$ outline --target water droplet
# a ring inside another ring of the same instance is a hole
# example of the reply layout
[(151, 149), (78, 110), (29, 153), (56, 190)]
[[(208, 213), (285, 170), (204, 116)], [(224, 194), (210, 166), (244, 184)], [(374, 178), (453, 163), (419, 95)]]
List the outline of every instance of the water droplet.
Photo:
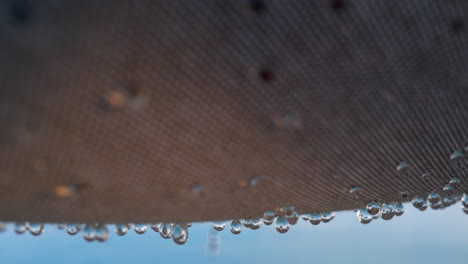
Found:
[(6, 230), (7, 228), (7, 223), (3, 222), (0, 222), (0, 232), (2, 232)]
[(465, 193), (464, 193), (461, 198), (461, 203), (463, 207), (468, 208), (468, 195)]
[(282, 234), (286, 233), (289, 229), (289, 223), (286, 218), (287, 217), (281, 216), (277, 219), (275, 227), (277, 231)]
[(68, 224), (66, 228), (66, 232), (70, 235), (76, 235), (81, 229), (80, 225), (76, 224)]
[(428, 179), (430, 176), (431, 175), (427, 172), (424, 173), (420, 176), (424, 179)]
[(204, 186), (200, 185), (196, 185), (192, 187), (191, 191), (193, 195), (199, 195), (204, 192), (206, 188)]
[(410, 165), (407, 161), (404, 161), (400, 162), (396, 168), (397, 171), (399, 172), (403, 172), (407, 171), (410, 167)]
[(359, 209), (357, 212), (357, 216), (360, 223), (365, 224), (367, 224), (371, 222), (373, 218), (371, 214), (366, 210), (368, 209)]
[(254, 187), (258, 185), (263, 181), (263, 177), (257, 175), (257, 176), (252, 177), (249, 181), (249, 185), (250, 187)]
[(154, 223), (153, 225), (152, 223), (150, 227), (156, 232), (160, 232), (160, 231), (162, 227), (163, 223)]
[(457, 160), (462, 159), (464, 155), (462, 151), (461, 153), (461, 151), (457, 149), (458, 150), (454, 150), (451, 154), (450, 156), (450, 160)]
[(241, 222), (244, 227), (251, 228), (252, 224), (252, 223), (251, 219), (243, 219), (245, 220), (241, 220)]
[(239, 220), (233, 220), (231, 223), (230, 230), (232, 233), (236, 235), (241, 233), (242, 229), (242, 225)]
[(185, 223), (185, 226), (188, 228), (192, 226), (192, 224), (190, 221), (189, 223)]
[(359, 199), (359, 195), (362, 190), (362, 188), (358, 186), (354, 186), (356, 187), (352, 187), (349, 191), (350, 194), (352, 195), (353, 199), (357, 200)]
[(26, 232), (28, 228), (27, 227), (26, 223), (22, 222), (18, 222), (20, 223), (15, 223), (15, 225), (14, 229), (17, 234), (22, 234)]
[(301, 215), (301, 218), (305, 221), (309, 221), (310, 219), (310, 215), (308, 214), (305, 214)]
[(106, 225), (104, 224), (99, 224), (95, 227), (96, 239), (101, 242), (102, 242), (106, 241), (109, 237), (109, 233)]
[(461, 184), (461, 180), (458, 178), (452, 178), (449, 183), (449, 185), (450, 183), (455, 190), (456, 190), (460, 188)]
[(249, 227), (253, 230), (257, 230), (261, 227), (262, 223), (262, 220), (260, 219), (252, 219), (251, 222), (251, 227)]
[(321, 215), (321, 220), (323, 223), (327, 223), (331, 221), (333, 219), (333, 215), (331, 213), (327, 212), (322, 212)]
[(145, 224), (134, 224), (134, 231), (138, 234), (144, 234), (147, 230), (147, 225)]
[(466, 214), (468, 214), (468, 208), (462, 207), (462, 211)]
[(65, 229), (67, 225), (65, 224), (58, 224), (57, 227), (60, 231), (61, 230)]
[(440, 194), (436, 191), (435, 191), (431, 193), (430, 193), (427, 198), (428, 200), (431, 204), (435, 204), (439, 203), (441, 198)]
[(41, 235), (42, 234), (44, 230), (44, 226), (43, 224), (35, 223), (28, 223), (27, 225), (29, 230), (32, 235), (37, 236)]
[(131, 226), (128, 224), (116, 224), (115, 229), (115, 233), (120, 236), (123, 236), (127, 234)]
[(282, 213), (287, 216), (288, 216), (292, 215), (295, 211), (295, 210), (294, 206), (286, 206), (280, 209), (281, 213)]
[(188, 240), (188, 230), (180, 225), (178, 224), (176, 225), (175, 225), (172, 231), (172, 234), (173, 240), (176, 244), (181, 245), (185, 244)]
[(403, 215), (404, 211), (404, 207), (402, 203), (401, 202), (397, 202), (396, 204), (395, 202), (394, 213), (396, 216), (400, 216)]
[(226, 225), (227, 224), (223, 221), (218, 221), (220, 222), (215, 222), (213, 223), (213, 227), (216, 231), (220, 231), (224, 230), (224, 229)]
[(161, 229), (159, 231), (160, 234), (163, 238), (168, 239), (172, 237), (172, 230), (174, 226), (174, 224), (172, 223), (167, 223), (163, 224)]
[(369, 203), (366, 207), (366, 208), (370, 215), (374, 216), (379, 214), (380, 212), (380, 207), (379, 203), (378, 203), (374, 201), (374, 202)]
[(380, 211), (381, 217), (384, 220), (388, 220), (392, 219), (395, 213), (394, 212), (394, 205), (391, 203), (384, 203), (382, 206)]
[(407, 198), (408, 196), (408, 192), (406, 191), (404, 191), (400, 193), (403, 198)]
[(86, 224), (83, 230), (83, 237), (86, 241), (90, 242), (96, 239), (96, 231), (94, 225), (90, 224)]
[(451, 196), (454, 194), (454, 190), (452, 185), (450, 183), (446, 185), (443, 188), (444, 193), (448, 196), (450, 197)]
[(276, 213), (272, 211), (268, 211), (264, 213), (264, 215), (263, 220), (265, 225), (271, 225), (273, 222), (276, 215)]
[(289, 223), (289, 224), (294, 225), (296, 224), (299, 218), (299, 215), (295, 210), (291, 215), (287, 216), (286, 217)]
[(427, 208), (427, 201), (423, 198), (419, 196), (417, 196), (413, 198), (412, 202), (413, 206), (421, 211), (425, 211)]
[(318, 213), (312, 213), (311, 215), (310, 213), (309, 220), (312, 225), (316, 225), (320, 224), (321, 220), (322, 219), (320, 214)]

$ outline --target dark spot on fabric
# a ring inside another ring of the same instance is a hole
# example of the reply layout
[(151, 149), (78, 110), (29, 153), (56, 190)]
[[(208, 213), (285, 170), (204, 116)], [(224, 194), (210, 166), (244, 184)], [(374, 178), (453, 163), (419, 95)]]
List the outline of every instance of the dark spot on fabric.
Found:
[(464, 30), (464, 24), (462, 20), (460, 19), (456, 19), (451, 22), (451, 26), (452, 30), (455, 34), (459, 34), (463, 32)]
[(266, 6), (263, 0), (250, 0), (250, 5), (253, 12), (257, 14), (261, 14), (265, 11), (266, 7)]
[(331, 3), (331, 8), (336, 12), (340, 12), (344, 10), (346, 6), (345, 2), (342, 0), (333, 0)]
[(274, 73), (271, 71), (267, 69), (261, 69), (259, 73), (259, 78), (266, 83), (269, 83), (273, 81), (274, 79)]
[(9, 11), (11, 23), (14, 25), (18, 25), (19, 26), (27, 24), (31, 19), (32, 14), (31, 13), (31, 7), (29, 3), (26, 1), (20, 0), (18, 1), (14, 1), (9, 4)]

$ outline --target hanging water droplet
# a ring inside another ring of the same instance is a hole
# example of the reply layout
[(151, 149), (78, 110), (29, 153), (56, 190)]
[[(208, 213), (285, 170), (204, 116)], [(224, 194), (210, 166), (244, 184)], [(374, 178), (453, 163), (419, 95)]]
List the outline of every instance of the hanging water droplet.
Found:
[(251, 222), (251, 227), (249, 227), (253, 230), (257, 230), (261, 227), (262, 223), (261, 219), (252, 219)]
[(134, 224), (134, 231), (138, 234), (144, 234), (147, 230), (147, 225), (145, 224)]
[(120, 236), (123, 236), (127, 234), (130, 228), (129, 224), (116, 224), (115, 229), (115, 233)]
[(263, 220), (265, 225), (271, 225), (273, 222), (276, 215), (276, 213), (272, 211), (268, 211), (264, 213), (264, 215)]
[(252, 223), (251, 219), (245, 219), (241, 220), (241, 222), (244, 227), (251, 228), (252, 224)]
[(428, 200), (431, 204), (435, 204), (439, 203), (441, 198), (440, 194), (437, 191), (433, 191), (433, 192), (429, 194), (427, 198)]
[(463, 152), (457, 149), (458, 150), (454, 150), (451, 154), (450, 157), (450, 161), (451, 159), (452, 161), (462, 159), (464, 155)]
[(400, 162), (396, 168), (397, 171), (399, 172), (403, 172), (407, 171), (410, 167), (410, 166), (409, 162), (405, 161), (401, 161), (403, 162)]
[(356, 186), (352, 187), (349, 191), (350, 195), (351, 194), (353, 198), (353, 199), (358, 200), (360, 195), (360, 193), (362, 190), (362, 188), (358, 186)]
[(103, 242), (107, 240), (109, 237), (109, 233), (106, 225), (104, 224), (97, 224), (95, 228), (96, 238), (99, 242)]
[(406, 191), (401, 192), (400, 194), (403, 198), (407, 198), (408, 196), (408, 192)]
[(241, 233), (242, 229), (242, 225), (239, 220), (233, 220), (231, 223), (230, 230), (232, 233), (236, 235)]
[(185, 244), (188, 240), (188, 230), (180, 225), (178, 224), (176, 225), (175, 225), (172, 231), (172, 234), (173, 240), (176, 244), (181, 245)]
[(7, 223), (3, 222), (0, 222), (0, 232), (4, 232), (7, 228)]
[(443, 202), (443, 206), (446, 207), (454, 204), (457, 201), (452, 197), (444, 197)]
[(68, 224), (66, 228), (66, 232), (70, 235), (76, 235), (81, 229), (80, 225), (76, 224)]
[(310, 213), (309, 220), (312, 225), (316, 225), (320, 224), (320, 223), (322, 219), (320, 214), (318, 213), (312, 213), (311, 215)]
[(65, 224), (57, 224), (57, 228), (60, 230), (61, 230), (65, 229), (67, 225)]
[(286, 233), (289, 229), (289, 223), (286, 218), (287, 217), (281, 216), (279, 216), (276, 222), (275, 226), (277, 231), (282, 234)]
[(288, 216), (292, 215), (295, 211), (295, 207), (293, 206), (286, 206), (280, 209), (281, 213), (282, 213), (287, 216)]
[(215, 222), (213, 223), (213, 227), (216, 231), (220, 231), (224, 230), (224, 229), (226, 225), (227, 224), (223, 221), (217, 221), (219, 222)]
[(190, 221), (189, 223), (185, 223), (185, 227), (189, 228), (193, 225), (192, 224)]
[(15, 223), (15, 228), (14, 226), (15, 233), (20, 234), (22, 234), (26, 232), (28, 228), (27, 227), (26, 223), (22, 222), (18, 222), (20, 223)]
[(449, 183), (450, 184), (452, 185), (453, 189), (457, 190), (458, 189), (460, 188), (461, 184), (461, 180), (458, 178), (452, 178)]
[(417, 196), (413, 198), (412, 202), (413, 206), (421, 211), (425, 211), (427, 208), (427, 201), (423, 198), (419, 196)]
[(394, 205), (391, 203), (384, 203), (381, 208), (380, 213), (382, 219), (384, 220), (388, 220), (392, 219), (395, 213), (394, 210)]
[(161, 226), (162, 228), (163, 223), (155, 223), (151, 225), (151, 228), (156, 232), (160, 232)]
[(28, 223), (27, 225), (29, 230), (32, 235), (37, 236), (41, 235), (42, 234), (44, 230), (44, 226), (43, 224), (35, 223)]
[(465, 193), (464, 192), (461, 198), (461, 203), (463, 207), (468, 208), (468, 195)]
[(363, 224), (367, 224), (371, 222), (373, 218), (369, 213), (367, 210), (367, 209), (364, 208), (362, 209), (357, 210), (356, 214), (359, 222)]
[(402, 203), (401, 202), (397, 202), (396, 204), (395, 202), (394, 213), (396, 216), (400, 216), (403, 215), (404, 211), (404, 207)]
[(301, 215), (301, 218), (305, 221), (309, 221), (310, 219), (310, 215), (308, 214), (305, 214)]
[(444, 193), (448, 196), (450, 197), (451, 196), (454, 194), (454, 190), (452, 185), (450, 183), (446, 185), (443, 188)]
[(331, 221), (333, 219), (333, 215), (331, 213), (327, 212), (322, 212), (321, 215), (321, 220), (323, 223), (327, 223)]
[(380, 207), (379, 203), (378, 203), (374, 201), (375, 202), (372, 202), (368, 204), (367, 204), (366, 208), (370, 215), (374, 216), (379, 214), (380, 212)]
[(295, 211), (291, 214), (292, 215), (286, 216), (287, 221), (288, 219), (289, 224), (294, 225), (296, 224), (299, 218), (299, 214)]
[(86, 224), (83, 230), (83, 237), (86, 241), (90, 242), (96, 239), (96, 231), (94, 225), (90, 224)]
[(172, 223), (167, 223), (163, 224), (161, 229), (159, 231), (160, 234), (163, 238), (168, 239), (172, 237), (172, 230), (174, 226), (174, 224)]

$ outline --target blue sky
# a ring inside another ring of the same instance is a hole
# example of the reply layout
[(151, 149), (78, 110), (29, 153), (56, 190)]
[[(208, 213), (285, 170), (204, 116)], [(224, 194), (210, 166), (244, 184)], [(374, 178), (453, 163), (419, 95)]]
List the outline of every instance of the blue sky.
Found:
[(360, 224), (353, 212), (337, 212), (334, 220), (329, 223), (316, 226), (302, 220), (285, 234), (278, 234), (273, 226), (264, 226), (259, 230), (244, 230), (239, 236), (232, 235), (227, 228), (221, 232), (221, 254), (215, 258), (206, 256), (205, 251), (207, 236), (212, 224), (206, 223), (194, 224), (190, 229), (190, 238), (187, 244), (180, 246), (162, 238), (152, 230), (143, 235), (137, 235), (132, 231), (124, 237), (118, 237), (112, 233), (108, 241), (104, 243), (93, 242), (89, 243), (83, 240), (81, 233), (73, 237), (49, 224), (42, 236), (34, 237), (30, 234), (16, 235), (10, 226), (7, 232), (0, 233), (0, 263), (161, 263), (293, 263), (319, 262), (330, 263), (433, 263), (462, 262), (468, 260), (468, 215), (464, 214), (459, 203), (443, 210), (434, 211), (429, 208), (424, 212), (420, 212), (406, 203), (404, 216), (394, 217), (391, 221), (376, 220), (367, 225)]

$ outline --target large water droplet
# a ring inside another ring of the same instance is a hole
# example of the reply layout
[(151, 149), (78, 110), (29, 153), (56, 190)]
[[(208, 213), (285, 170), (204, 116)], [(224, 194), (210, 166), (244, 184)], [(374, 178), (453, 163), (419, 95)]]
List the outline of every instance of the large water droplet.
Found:
[(28, 223), (28, 228), (31, 234), (35, 236), (38, 236), (42, 234), (44, 230), (44, 226), (43, 224), (35, 223)]
[(318, 213), (312, 213), (311, 215), (310, 213), (309, 220), (312, 225), (316, 225), (320, 224), (320, 223), (322, 219), (320, 214)]
[(289, 223), (289, 224), (294, 225), (296, 224), (299, 218), (299, 215), (295, 210), (291, 215), (287, 216), (286, 217)]
[(26, 232), (28, 228), (27, 227), (26, 223), (22, 222), (17, 222), (19, 223), (15, 223), (15, 228), (14, 226), (15, 233), (20, 234), (22, 234)]
[(231, 223), (230, 230), (232, 233), (236, 235), (241, 233), (242, 229), (242, 225), (239, 220), (233, 220)]
[(286, 218), (287, 217), (281, 216), (277, 219), (275, 227), (277, 231), (282, 234), (286, 233), (289, 229), (289, 223)]
[(388, 220), (392, 219), (395, 213), (394, 212), (394, 205), (391, 203), (384, 203), (382, 206), (380, 211), (381, 217), (384, 220)]
[(174, 226), (174, 224), (172, 223), (165, 223), (159, 231), (160, 234), (163, 238), (168, 239), (172, 237), (172, 230)]
[(449, 183), (450, 184), (452, 185), (453, 189), (457, 190), (458, 189), (460, 188), (461, 184), (461, 180), (458, 178), (452, 178)]
[(156, 232), (160, 232), (160, 230), (162, 227), (163, 223), (154, 223), (153, 225), (152, 223), (150, 227)]
[(396, 216), (400, 216), (403, 215), (404, 211), (404, 207), (402, 203), (401, 202), (397, 202), (396, 204), (395, 202), (394, 213)]
[(98, 224), (95, 228), (96, 236), (96, 240), (102, 242), (106, 241), (109, 237), (109, 233), (106, 225), (104, 224)]
[(96, 239), (96, 231), (94, 225), (90, 224), (86, 224), (83, 230), (83, 237), (86, 241), (90, 242)]
[(134, 231), (138, 234), (144, 234), (147, 230), (147, 225), (145, 224), (134, 224)]
[(431, 204), (435, 204), (439, 203), (441, 198), (440, 194), (437, 191), (433, 191), (433, 192), (429, 194), (427, 198), (428, 200)]
[(252, 219), (251, 222), (251, 227), (249, 227), (253, 230), (257, 230), (261, 227), (262, 223), (262, 220), (260, 219)]
[(115, 229), (115, 233), (120, 236), (123, 236), (128, 233), (129, 230), (131, 226), (128, 224), (116, 224)]
[(443, 188), (444, 193), (448, 196), (450, 197), (454, 194), (454, 190), (453, 186), (449, 183), (450, 184), (445, 185)]
[(413, 206), (421, 211), (425, 211), (427, 208), (427, 201), (423, 198), (419, 196), (417, 196), (413, 198), (412, 202)]
[(357, 216), (360, 223), (365, 224), (367, 224), (371, 222), (373, 218), (371, 214), (369, 213), (367, 209), (359, 209), (357, 212)]
[(366, 208), (370, 215), (374, 216), (379, 214), (380, 212), (380, 207), (379, 203), (378, 203), (374, 201), (375, 202), (372, 202), (368, 204), (367, 204)]
[(321, 215), (321, 221), (325, 223), (326, 223), (330, 222), (333, 218), (333, 215), (331, 213), (327, 212), (322, 212)]
[(66, 228), (66, 232), (70, 235), (76, 235), (81, 230), (81, 226), (77, 224), (68, 224)]
[(220, 231), (224, 230), (224, 229), (226, 225), (227, 224), (223, 221), (217, 221), (219, 222), (215, 222), (213, 223), (213, 227), (216, 231)]
[(176, 224), (173, 229), (172, 232), (172, 234), (173, 240), (176, 244), (181, 245), (185, 244), (188, 240), (188, 230), (184, 227), (178, 224)]
[(251, 228), (252, 224), (252, 220), (250, 219), (245, 219), (241, 220), (241, 222), (244, 227)]
[(263, 220), (265, 225), (271, 225), (273, 222), (276, 215), (276, 213), (272, 211), (268, 211), (264, 213), (264, 215)]

